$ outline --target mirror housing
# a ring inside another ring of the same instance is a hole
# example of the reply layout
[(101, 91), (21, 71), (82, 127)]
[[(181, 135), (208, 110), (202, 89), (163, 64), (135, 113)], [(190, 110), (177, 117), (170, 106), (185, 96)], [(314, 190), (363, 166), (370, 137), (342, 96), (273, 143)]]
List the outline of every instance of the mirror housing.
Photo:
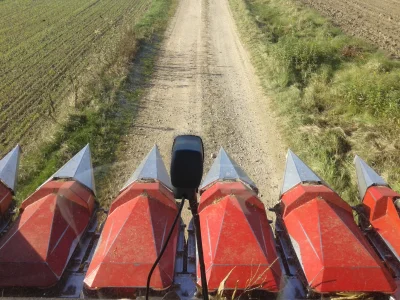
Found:
[(172, 149), (171, 166), (170, 170), (171, 180), (174, 190), (175, 197), (180, 198), (184, 196), (189, 197), (189, 194), (195, 194), (200, 184), (203, 175), (204, 151), (202, 140), (199, 136), (191, 135), (180, 135), (175, 138)]

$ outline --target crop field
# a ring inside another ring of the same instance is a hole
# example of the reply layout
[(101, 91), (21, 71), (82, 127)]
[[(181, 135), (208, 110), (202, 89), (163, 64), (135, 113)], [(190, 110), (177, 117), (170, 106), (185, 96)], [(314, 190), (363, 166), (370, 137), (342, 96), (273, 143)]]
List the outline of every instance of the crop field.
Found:
[(398, 57), (400, 57), (400, 0), (354, 0), (350, 1), (344, 0), (333, 0), (329, 1), (323, 0), (300, 0), (314, 8), (327, 17), (333, 20), (334, 23), (338, 25), (347, 33), (361, 37), (388, 51)]
[[(109, 0), (42, 0), (38, 1), (26, 0), (6, 0), (0, 2), (0, 152), (22, 138), (26, 136), (30, 129), (42, 118), (55, 113), (62, 103), (79, 88), (79, 83), (85, 80), (85, 75), (105, 64), (112, 58), (112, 54), (121, 37), (122, 33), (133, 27), (150, 7), (151, 0), (121, 0), (117, 1)], [(72, 100), (71, 107), (75, 104)]]

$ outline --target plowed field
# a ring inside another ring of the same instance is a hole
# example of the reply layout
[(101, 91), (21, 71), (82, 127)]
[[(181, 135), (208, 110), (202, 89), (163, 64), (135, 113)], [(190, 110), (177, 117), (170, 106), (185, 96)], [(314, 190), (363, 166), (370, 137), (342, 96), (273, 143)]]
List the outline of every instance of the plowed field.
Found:
[(332, 0), (328, 1), (324, 0), (300, 0), (316, 9), (325, 16), (330, 18), (347, 33), (360, 37), (369, 41), (400, 58), (400, 0)]

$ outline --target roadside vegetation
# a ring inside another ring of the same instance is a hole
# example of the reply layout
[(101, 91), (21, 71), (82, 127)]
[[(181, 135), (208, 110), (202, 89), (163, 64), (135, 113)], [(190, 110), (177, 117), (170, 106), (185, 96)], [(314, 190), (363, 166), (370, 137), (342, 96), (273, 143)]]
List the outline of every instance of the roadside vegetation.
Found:
[(353, 164), (354, 155), (358, 154), (382, 175), (395, 190), (400, 191), (400, 61), (392, 60), (375, 48), (355, 38), (347, 36), (316, 12), (293, 0), (229, 0), (242, 37), (248, 47), (254, 64), (266, 92), (270, 95), (283, 124), (283, 131), (289, 146), (338, 192), (350, 203), (358, 203), (355, 170)]
[[(102, 203), (103, 197), (101, 187), (106, 174), (110, 173), (111, 164), (115, 161), (121, 138), (132, 125), (139, 99), (143, 92), (153, 70), (155, 56), (161, 39), (169, 18), (174, 12), (176, 5), (176, 0), (152, 0), (150, 6), (140, 19), (125, 28), (118, 39), (117, 43), (105, 53), (101, 52), (105, 61), (80, 88), (76, 96), (79, 100), (62, 123), (57, 124), (56, 132), (33, 151), (24, 153), (21, 163), (19, 182), (17, 193), (17, 202), (21, 201), (41, 184), (69, 159), (88, 143), (90, 143), (92, 155), (92, 161), (95, 168), (95, 175), (98, 188), (98, 198)], [(124, 1), (129, 4), (133, 1)], [(123, 5), (123, 0), (119, 5)]]

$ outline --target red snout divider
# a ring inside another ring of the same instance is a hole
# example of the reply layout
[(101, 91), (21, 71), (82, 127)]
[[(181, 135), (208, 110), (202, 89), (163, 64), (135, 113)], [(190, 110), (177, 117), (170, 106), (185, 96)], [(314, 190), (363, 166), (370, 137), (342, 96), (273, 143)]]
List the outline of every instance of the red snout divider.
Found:
[(22, 203), (21, 208), (21, 214), (10, 229), (0, 241), (0, 286), (43, 287), (48, 287), (57, 283), (60, 278), (88, 223), (93, 210), (94, 202), (94, 197), (92, 192), (76, 181), (53, 181), (47, 183)]

